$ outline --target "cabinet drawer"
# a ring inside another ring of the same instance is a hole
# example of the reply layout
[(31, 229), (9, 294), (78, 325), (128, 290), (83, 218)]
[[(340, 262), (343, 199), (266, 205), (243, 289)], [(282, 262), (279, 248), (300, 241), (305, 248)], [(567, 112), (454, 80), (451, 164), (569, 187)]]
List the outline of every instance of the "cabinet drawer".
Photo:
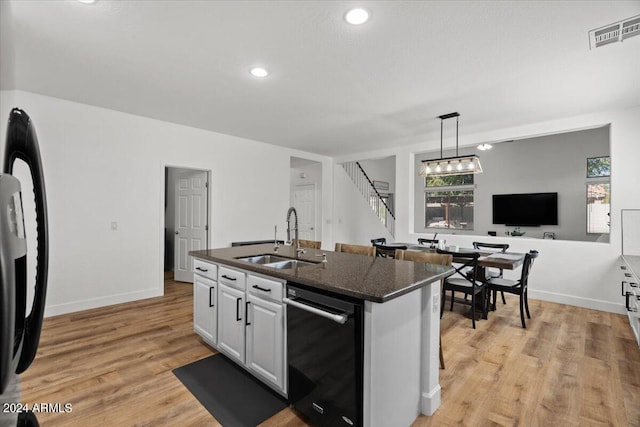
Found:
[(194, 273), (203, 276), (207, 277), (214, 280), (217, 280), (217, 265), (194, 258), (193, 263), (193, 269)]
[(219, 266), (218, 277), (219, 282), (227, 285), (244, 291), (246, 287), (246, 276), (244, 272), (237, 270), (224, 266)]
[(249, 293), (263, 298), (281, 302), (283, 295), (283, 282), (254, 275), (248, 275), (248, 289)]

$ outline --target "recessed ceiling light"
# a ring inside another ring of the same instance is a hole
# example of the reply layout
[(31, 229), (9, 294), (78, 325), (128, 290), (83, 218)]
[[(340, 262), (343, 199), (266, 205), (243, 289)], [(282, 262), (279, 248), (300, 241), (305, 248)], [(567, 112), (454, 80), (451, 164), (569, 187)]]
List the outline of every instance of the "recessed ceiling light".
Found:
[(345, 20), (349, 23), (353, 25), (359, 25), (363, 24), (369, 20), (369, 13), (365, 9), (357, 8), (351, 10), (347, 12), (345, 16)]
[(76, 0), (79, 2), (85, 4), (92, 4), (96, 2), (96, 0)]
[(260, 67), (255, 67), (250, 69), (250, 74), (254, 76), (255, 77), (265, 77), (269, 75), (269, 71), (264, 68)]
[(487, 143), (485, 143), (477, 146), (477, 149), (482, 151), (486, 151), (491, 149), (492, 147), (492, 145)]

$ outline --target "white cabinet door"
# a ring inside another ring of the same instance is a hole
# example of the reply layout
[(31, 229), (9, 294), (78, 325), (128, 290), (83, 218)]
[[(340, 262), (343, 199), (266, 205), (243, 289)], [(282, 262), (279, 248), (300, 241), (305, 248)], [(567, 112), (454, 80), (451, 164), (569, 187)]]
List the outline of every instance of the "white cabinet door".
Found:
[(203, 339), (213, 345), (217, 344), (217, 285), (215, 281), (196, 274), (194, 276), (194, 331), (203, 337)]
[(219, 283), (218, 290), (218, 348), (228, 356), (244, 364), (245, 360), (245, 309), (244, 305), (245, 299), (245, 292)]
[(248, 299), (248, 319), (246, 343), (247, 347), (246, 366), (257, 375), (284, 391), (284, 367), (285, 363), (284, 350), (284, 310), (282, 304), (274, 303), (249, 294)]

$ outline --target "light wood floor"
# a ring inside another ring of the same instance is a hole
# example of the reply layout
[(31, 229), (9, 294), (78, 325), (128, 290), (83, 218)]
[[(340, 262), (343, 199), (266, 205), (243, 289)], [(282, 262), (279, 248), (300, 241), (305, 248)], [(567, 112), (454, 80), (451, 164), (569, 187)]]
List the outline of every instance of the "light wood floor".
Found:
[[(474, 331), (465, 306), (457, 305), (453, 312), (445, 312), (442, 325), (446, 369), (441, 371), (442, 405), (433, 417), (419, 417), (413, 426), (589, 426), (593, 425), (640, 426), (640, 354), (625, 316), (530, 300), (532, 317), (526, 330), (521, 329), (516, 298), (511, 298), (487, 319), (478, 322)], [(202, 343), (192, 330), (192, 286), (167, 280), (163, 297), (54, 317), (46, 319), (37, 358), (22, 378), (23, 403), (72, 403), (72, 413), (41, 413), (37, 416), (43, 426), (215, 426), (219, 425), (171, 372), (175, 368), (212, 354), (212, 349)], [(290, 409), (286, 409), (265, 422), (263, 426), (306, 426)]]

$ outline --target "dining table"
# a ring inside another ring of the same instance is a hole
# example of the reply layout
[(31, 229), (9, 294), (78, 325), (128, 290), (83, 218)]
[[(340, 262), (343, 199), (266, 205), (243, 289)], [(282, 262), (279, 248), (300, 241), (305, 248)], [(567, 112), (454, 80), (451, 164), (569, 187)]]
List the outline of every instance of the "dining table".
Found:
[[(509, 270), (513, 270), (521, 266), (524, 263), (525, 253), (513, 252), (490, 251), (485, 249), (463, 248), (449, 246), (444, 249), (454, 253), (479, 253), (478, 266), (484, 268), (496, 268)], [(428, 246), (411, 243), (393, 243), (385, 246), (391, 246), (406, 247), (410, 251), (437, 252), (437, 248), (433, 248)], [(455, 254), (454, 261), (455, 263)]]
[[(456, 262), (455, 253), (479, 253), (478, 264), (478, 270), (477, 274), (480, 281), (485, 281), (487, 276), (486, 271), (487, 268), (496, 268), (506, 270), (514, 270), (518, 268), (523, 264), (525, 257), (525, 253), (513, 252), (492, 251), (484, 249), (480, 249), (448, 246), (444, 249), (453, 253), (453, 262)], [(407, 251), (437, 252), (438, 247), (433, 247), (411, 243), (390, 243), (385, 246), (406, 247)], [(492, 307), (488, 300), (483, 303), (485, 303)]]

